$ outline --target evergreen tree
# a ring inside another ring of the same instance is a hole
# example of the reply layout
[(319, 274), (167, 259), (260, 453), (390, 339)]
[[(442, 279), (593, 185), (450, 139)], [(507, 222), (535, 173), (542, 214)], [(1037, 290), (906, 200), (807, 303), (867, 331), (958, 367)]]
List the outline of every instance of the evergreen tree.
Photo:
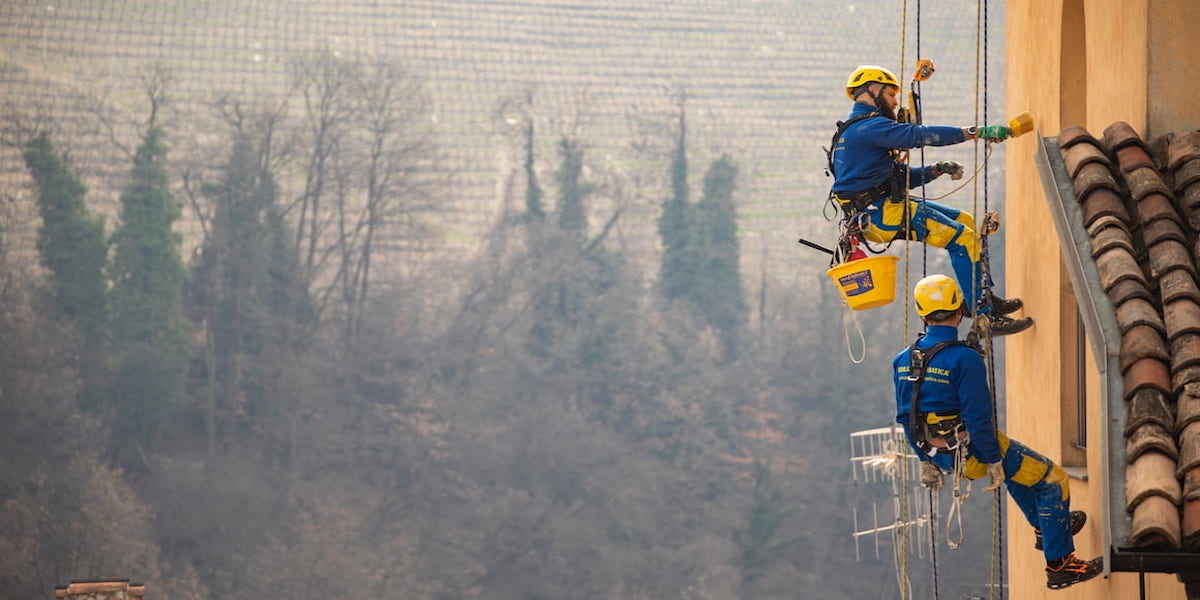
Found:
[(703, 194), (696, 206), (692, 235), (694, 260), (697, 267), (689, 296), (702, 318), (720, 332), (726, 359), (736, 358), (738, 335), (747, 321), (747, 307), (743, 292), (739, 265), (740, 257), (736, 210), (733, 195), (739, 170), (729, 156), (725, 155), (713, 162), (705, 176)]
[(42, 221), (36, 240), (41, 262), (49, 271), (48, 305), (72, 322), (83, 340), (83, 356), (81, 362), (85, 385), (84, 396), (87, 403), (94, 402), (102, 370), (103, 342), (106, 320), (107, 283), (104, 274), (107, 252), (103, 221), (89, 212), (84, 203), (86, 188), (67, 168), (46, 134), (43, 133), (26, 143), (24, 150), (24, 159), (37, 187), (36, 201)]
[(181, 237), (171, 229), (181, 215), (181, 203), (169, 192), (162, 130), (152, 125), (136, 153), (129, 183), (121, 197), (121, 224), (113, 235), (112, 349), (116, 362), (112, 396), (117, 405), (120, 427), (129, 428), (129, 432), (144, 436), (178, 403), (183, 391), (183, 376), (187, 354), (187, 339), (181, 311), (182, 289), (186, 273), (179, 253)]
[(686, 121), (684, 112), (681, 106), (670, 171), (672, 195), (664, 202), (663, 211), (658, 222), (658, 229), (663, 245), (663, 252), (660, 270), (660, 283), (665, 298), (669, 301), (686, 295), (692, 286), (694, 266), (689, 255), (691, 208), (689, 203), (687, 150), (686, 145)]
[(262, 219), (266, 209), (274, 200), (275, 185), (251, 134), (238, 123), (229, 160), (225, 166), (220, 181), (206, 185), (202, 191), (213, 205), (211, 228), (189, 285), (195, 310), (208, 326), (209, 395), (207, 414), (210, 449), (219, 426), (218, 415), (241, 415), (250, 411), (245, 385), (251, 358), (261, 350), (265, 336), (262, 320), (259, 281), (266, 269), (268, 235)]
[(210, 333), (207, 352), (209, 375), (208, 426), (212, 445), (218, 429), (228, 430), (231, 425), (254, 426), (264, 443), (276, 444), (274, 457), (287, 457), (290, 421), (272, 419), (283, 414), (293, 390), (287, 383), (298, 376), (288, 373), (289, 367), (303, 369), (303, 356), (310, 340), (315, 311), (292, 244), (295, 233), (282, 216), (272, 164), (270, 123), (264, 123), (266, 130), (253, 130), (238, 122), (235, 127), (232, 152), (219, 182), (205, 186), (205, 194), (214, 205), (211, 229), (190, 283), (195, 310), (208, 324)]
[(565, 137), (560, 141), (561, 163), (558, 178), (560, 193), (558, 205), (558, 223), (560, 231), (578, 241), (582, 240), (586, 226), (586, 215), (583, 202), (589, 190), (582, 180), (583, 166), (583, 152), (577, 140)]
[(527, 222), (536, 223), (541, 222), (545, 216), (545, 211), (542, 200), (544, 193), (538, 183), (535, 158), (535, 130), (532, 118), (526, 123), (525, 142), (525, 154), (524, 167), (526, 178), (526, 199), (525, 218)]

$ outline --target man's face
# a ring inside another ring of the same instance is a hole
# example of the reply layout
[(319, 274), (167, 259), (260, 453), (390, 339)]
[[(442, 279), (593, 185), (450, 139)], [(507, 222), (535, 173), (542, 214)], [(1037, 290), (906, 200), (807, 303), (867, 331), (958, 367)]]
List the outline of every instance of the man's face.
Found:
[(894, 112), (899, 104), (898, 95), (898, 88), (894, 86), (881, 84), (884, 89), (881, 95), (881, 97), (887, 108)]
[(884, 115), (893, 120), (897, 119), (896, 109), (899, 103), (898, 94), (900, 89), (896, 86), (879, 83), (874, 85), (871, 91), (873, 96), (877, 95), (878, 99), (875, 105)]

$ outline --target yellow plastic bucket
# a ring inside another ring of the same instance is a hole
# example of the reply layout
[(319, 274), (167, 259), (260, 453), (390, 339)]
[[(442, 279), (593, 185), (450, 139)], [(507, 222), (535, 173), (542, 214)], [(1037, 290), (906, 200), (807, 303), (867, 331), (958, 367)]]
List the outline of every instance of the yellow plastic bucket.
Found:
[(851, 261), (837, 265), (828, 270), (827, 274), (838, 287), (843, 297), (852, 309), (863, 310), (879, 307), (892, 302), (895, 298), (896, 264), (898, 257), (893, 255), (881, 255)]

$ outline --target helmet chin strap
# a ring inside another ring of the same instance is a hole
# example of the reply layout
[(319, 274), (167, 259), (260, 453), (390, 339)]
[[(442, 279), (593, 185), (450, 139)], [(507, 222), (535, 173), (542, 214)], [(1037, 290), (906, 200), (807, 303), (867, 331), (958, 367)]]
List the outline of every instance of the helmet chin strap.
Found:
[(864, 88), (855, 98), (855, 99), (864, 94), (871, 98), (873, 106), (883, 115), (896, 121), (895, 112), (887, 105), (883, 98), (883, 93), (887, 85), (879, 82), (874, 82), (880, 85), (877, 92), (872, 92), (869, 85)]

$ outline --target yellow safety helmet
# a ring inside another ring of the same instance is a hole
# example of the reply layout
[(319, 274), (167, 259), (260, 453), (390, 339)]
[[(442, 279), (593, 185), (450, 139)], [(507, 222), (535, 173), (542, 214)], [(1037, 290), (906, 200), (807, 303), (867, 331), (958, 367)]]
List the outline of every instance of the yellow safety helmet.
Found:
[(853, 90), (865, 84), (875, 82), (891, 85), (900, 88), (900, 84), (894, 74), (889, 69), (874, 65), (862, 65), (852, 72), (847, 81), (846, 88), (846, 95), (852, 100), (854, 99)]
[(962, 293), (954, 279), (942, 274), (934, 274), (921, 279), (915, 286), (913, 295), (917, 313), (922, 317), (927, 316), (936, 311), (957, 311), (962, 305)]

